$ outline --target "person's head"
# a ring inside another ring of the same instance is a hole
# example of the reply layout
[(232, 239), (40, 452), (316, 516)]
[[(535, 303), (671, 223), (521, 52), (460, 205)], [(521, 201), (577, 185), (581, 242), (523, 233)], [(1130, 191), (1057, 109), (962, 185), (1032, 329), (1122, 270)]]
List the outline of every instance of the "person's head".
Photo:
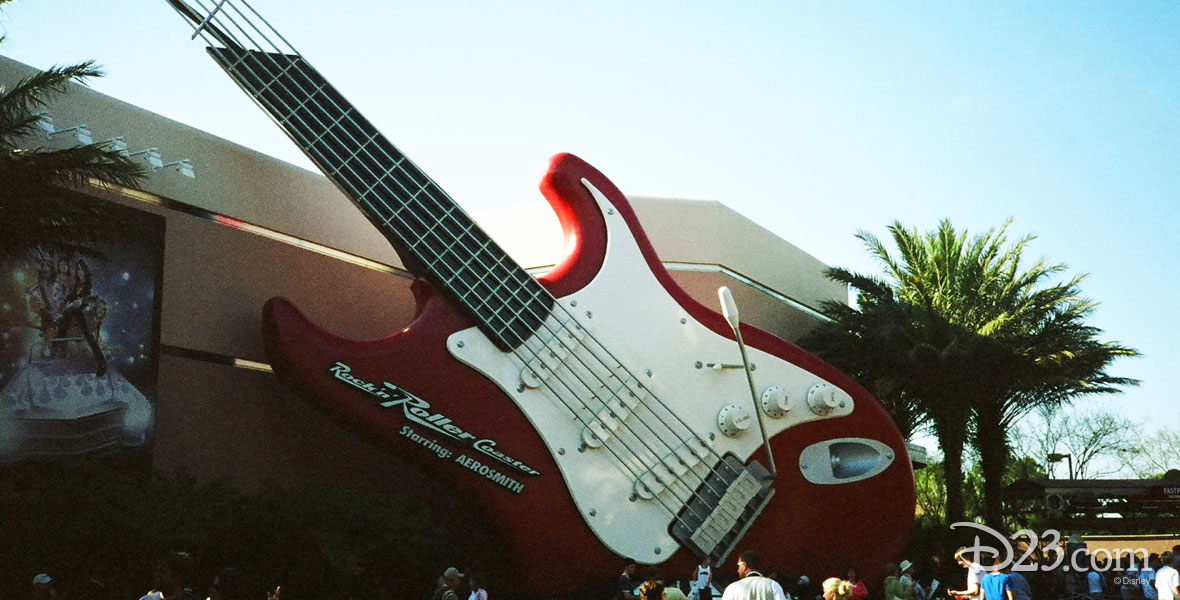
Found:
[(707, 567), (711, 566), (712, 562), (711, 556), (706, 555), (700, 560), (700, 565)]
[(851, 582), (855, 582), (859, 580), (859, 576), (857, 568), (851, 565), (846, 568), (846, 580)]
[(822, 591), (824, 600), (844, 600), (849, 597), (852, 590), (852, 583), (836, 577), (832, 577), (825, 580), (822, 584)]
[(444, 572), (442, 576), (444, 582), (447, 587), (454, 589), (458, 587), (464, 576), (456, 567), (448, 567)]
[(38, 267), (38, 276), (41, 281), (51, 280), (54, 273), (54, 269), (50, 260), (41, 260)]
[(634, 578), (637, 574), (639, 570), (639, 565), (635, 560), (628, 557), (623, 559), (623, 574), (630, 578)]
[(900, 576), (899, 564), (891, 562), (886, 564), (885, 571), (887, 575), (896, 576)]
[(52, 577), (44, 572), (35, 576), (32, 581), (33, 596), (39, 600), (46, 600), (54, 598), (56, 594)]
[(482, 573), (469, 571), (466, 577), (468, 587), (472, 590), (477, 590), (481, 588), (483, 584), (483, 578)]
[(66, 258), (62, 258), (58, 260), (57, 272), (58, 276), (64, 276), (68, 275), (69, 271), (69, 263)]
[(233, 568), (225, 568), (220, 571), (213, 581), (209, 595), (209, 600), (245, 600), (245, 594), (243, 591), (243, 580), (240, 572)]
[(1161, 562), (1163, 566), (1174, 567), (1175, 554), (1170, 551), (1166, 551), (1161, 554)]
[(155, 588), (166, 592), (181, 590), (189, 579), (193, 570), (193, 561), (187, 552), (173, 551), (160, 558), (157, 562), (153, 571), (152, 581)]
[(639, 587), (639, 598), (642, 600), (663, 600), (665, 586), (662, 582), (655, 580), (647, 580)]
[(739, 577), (745, 577), (751, 572), (761, 572), (762, 566), (762, 561), (761, 557), (757, 552), (751, 551), (745, 551), (739, 557), (737, 563), (737, 570)]
[(912, 562), (908, 560), (903, 560), (899, 566), (899, 571), (904, 575), (908, 574), (912, 576), (913, 574), (914, 567)]
[(966, 568), (970, 566), (973, 557), (966, 547), (961, 547), (955, 552), (954, 557), (959, 566)]

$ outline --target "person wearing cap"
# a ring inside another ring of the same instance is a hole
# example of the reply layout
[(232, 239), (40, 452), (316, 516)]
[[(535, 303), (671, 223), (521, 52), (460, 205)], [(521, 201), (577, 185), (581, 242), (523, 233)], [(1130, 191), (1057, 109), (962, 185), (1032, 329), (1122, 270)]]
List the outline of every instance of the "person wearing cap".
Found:
[(51, 576), (45, 573), (42, 573), (35, 576), (32, 581), (33, 593), (34, 600), (56, 600), (58, 596), (54, 582)]
[(913, 563), (908, 560), (903, 560), (898, 567), (901, 574), (899, 578), (903, 585), (912, 585), (914, 581), (913, 576)]
[(797, 600), (815, 600), (820, 595), (811, 583), (811, 579), (806, 575), (802, 575), (797, 578), (791, 591), (791, 596)]
[(458, 600), (457, 588), (461, 583), (464, 576), (456, 567), (448, 567), (441, 576), (439, 585), (432, 596), (432, 600)]
[(884, 600), (915, 600), (915, 592), (911, 577), (909, 585), (903, 582), (901, 575), (902, 570), (898, 564), (894, 563), (888, 563), (885, 568), (887, 575), (884, 581)]
[(913, 563), (908, 560), (903, 560), (900, 564), (899, 569), (901, 572), (900, 580), (903, 586), (912, 587), (915, 600), (927, 600), (928, 592), (915, 578), (914, 567)]

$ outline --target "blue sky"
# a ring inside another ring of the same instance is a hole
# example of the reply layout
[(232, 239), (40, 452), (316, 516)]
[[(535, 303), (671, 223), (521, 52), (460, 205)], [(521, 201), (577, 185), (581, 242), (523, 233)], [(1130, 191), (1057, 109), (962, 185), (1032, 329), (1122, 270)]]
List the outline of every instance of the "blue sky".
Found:
[[(1090, 275), (1083, 290), (1102, 303), (1093, 321), (1109, 338), (1141, 350), (1145, 357), (1116, 363), (1114, 373), (1144, 380), (1141, 388), (1101, 401), (1150, 429), (1180, 425), (1172, 393), (1180, 384), (1175, 346), (1180, 251), (1180, 4), (1169, 2), (850, 3), (650, 1), (640, 2), (465, 1), (399, 2), (258, 0), (252, 4), (402, 149), (472, 213), (542, 201), (534, 186), (549, 155), (570, 151), (598, 166), (628, 194), (719, 200), (828, 263), (875, 272), (853, 233), (863, 228), (883, 237), (890, 221), (931, 229), (942, 217), (978, 232), (1013, 218), (1012, 234), (1036, 233), (1032, 252)], [(94, 57), (109, 74), (92, 85), (100, 91), (303, 166), (303, 157), (218, 69), (163, 0), (22, 0), (6, 9), (4, 55), (41, 67)]]

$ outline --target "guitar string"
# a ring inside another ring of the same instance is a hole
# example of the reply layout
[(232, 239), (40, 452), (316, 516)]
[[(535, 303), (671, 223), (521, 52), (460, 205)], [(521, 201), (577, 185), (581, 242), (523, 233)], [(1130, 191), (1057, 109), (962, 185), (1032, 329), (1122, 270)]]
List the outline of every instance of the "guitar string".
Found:
[[(647, 446), (647, 450), (654, 455), (656, 459), (657, 465), (662, 464), (666, 467), (668, 463), (664, 460), (659, 458), (659, 453), (652, 450), (650, 446)], [(370, 138), (369, 140), (362, 144), (362, 146), (355, 152), (346, 159), (344, 160), (349, 161), (355, 156), (359, 154), (361, 150), (364, 150), (367, 145), (372, 142), (374, 138)], [(690, 494), (691, 492), (692, 486), (688, 486), (688, 484), (684, 482), (682, 478), (676, 473), (674, 469), (669, 468), (668, 470), (675, 478), (680, 480), (681, 483), (690, 489)], [(366, 193), (362, 193), (358, 199), (366, 203), (364, 204), (370, 205), (371, 209), (375, 209), (376, 207), (372, 205), (370, 201), (364, 199), (364, 196), (367, 195), (368, 191), (364, 192)], [(421, 186), (420, 191), (426, 191), (429, 198), (429, 189), (428, 189), (433, 182), (432, 181), (428, 181), (425, 185)], [(450, 244), (450, 245), (443, 249), (444, 251), (448, 250), (452, 247), (458, 242), (462, 242), (462, 237), (460, 236), (461, 237), (457, 237), (455, 241)], [(591, 387), (575, 373), (574, 372), (575, 377), (578, 377), (579, 381), (583, 387), (587, 387), (588, 391), (593, 391), (589, 388)], [(636, 458), (640, 460), (641, 464), (645, 462), (633, 449), (629, 448), (627, 449), (634, 455), (636, 455)], [(610, 370), (609, 365), (606, 364), (602, 359), (598, 359), (602, 367), (608, 371), (609, 372)], [(628, 389), (629, 391), (629, 387), (626, 384), (628, 383), (620, 377), (618, 380), (622, 386), (623, 387)], [(673, 447), (669, 446), (669, 449), (673, 451), (671, 454), (672, 456), (676, 456), (676, 452), (678, 449), (683, 447), (684, 446), (678, 447)], [(505, 322), (510, 328), (511, 324), (507, 322), (507, 320), (497, 313), (497, 314), (494, 315), (500, 319), (500, 320)], [(560, 310), (560, 312), (562, 312), (566, 314), (566, 316), (572, 317), (565, 308), (563, 305)], [(558, 391), (551, 388), (553, 387), (550, 386), (546, 386), (549, 387), (551, 392), (552, 392), (560, 398), (560, 395)], [(656, 433), (654, 429), (652, 429), (650, 425), (645, 423), (644, 424), (650, 432), (654, 433), (652, 434)], [(406, 189), (405, 190), (405, 186), (399, 182), (399, 186), (403, 188), (403, 192), (404, 191), (408, 193), (410, 191)], [(487, 270), (488, 266), (484, 264), (482, 260), (479, 260), (480, 265), (486, 268)], [(296, 112), (298, 111), (298, 106), (295, 111), (291, 111), (291, 116), (296, 116)], [(344, 116), (348, 116), (348, 112), (346, 111), (340, 111), (343, 117)], [(601, 348), (601, 343), (596, 339), (591, 336), (591, 340), (592, 338)], [(549, 327), (547, 324), (544, 324), (547, 330), (551, 333), (553, 333), (553, 332)], [(571, 386), (567, 383), (563, 382), (563, 384), (568, 390)], [(678, 437), (679, 437), (675, 432), (669, 428), (669, 432)], [(565, 328), (567, 324), (565, 323), (559, 323), (559, 325), (563, 328)], [(503, 265), (499, 263), (502, 263), (502, 259), (496, 259), (499, 261), (497, 265), (498, 266), (503, 266)], [(446, 216), (452, 216), (449, 209), (448, 211), (447, 209)], [(532, 311), (532, 307), (530, 306), (526, 303), (526, 308), (527, 308), (531, 311)], [(428, 228), (429, 233), (434, 233), (433, 228)], [(485, 242), (482, 246), (481, 250), (486, 248), (487, 244)], [(565, 342), (560, 340), (560, 338), (558, 338), (559, 343), (560, 343), (565, 346)], [(520, 300), (519, 299), (514, 292), (513, 295), (514, 299)], [(478, 261), (480, 255), (477, 253), (474, 255), (477, 259)], [(688, 442), (690, 441), (681, 439), (682, 443), (690, 443)], [(349, 170), (354, 172), (354, 174), (356, 174), (355, 170), (350, 167), (349, 166)], [(533, 312), (533, 316), (539, 319), (541, 318)], [(281, 66), (276, 63), (275, 66), (281, 69), (283, 67)], [(633, 431), (631, 431), (632, 434), (637, 436), (637, 438), (639, 434), (638, 434)], [(534, 352), (534, 356), (536, 351), (530, 348), (529, 347), (530, 352)], [(309, 144), (309, 149), (316, 150), (311, 146), (313, 145)], [(466, 228), (468, 229), (463, 233), (467, 233), (470, 232), (470, 228)], [(716, 455), (716, 453), (711, 451), (713, 450), (710, 447), (709, 451), (715, 455)], [(589, 409), (589, 407), (585, 405), (584, 401), (583, 403), (583, 407)], [(240, 15), (240, 10), (239, 10), (235, 7), (234, 6), (235, 11), (239, 12)], [(369, 191), (372, 191), (375, 186), (371, 186)], [(699, 436), (695, 438), (698, 441), (702, 441), (699, 437)], [(464, 294), (460, 294), (464, 297), (468, 296), (465, 292)], [(556, 302), (555, 298), (553, 303), (560, 305), (560, 303)], [(523, 362), (523, 358), (524, 357), (520, 357), (519, 353), (517, 353), (518, 357), (522, 359)], [(666, 423), (662, 423), (665, 427), (669, 427)], [(404, 222), (404, 220), (403, 219), (403, 223), (404, 225), (408, 225), (410, 224)], [(532, 278), (526, 274), (526, 277), (531, 280)], [(699, 451), (694, 450), (694, 454), (695, 454), (699, 453)], [(732, 469), (727, 466), (727, 470), (728, 470), (732, 471)], [(407, 159), (405, 159), (404, 158), (399, 160), (399, 162), (400, 162)], [(413, 197), (415, 200), (417, 197), (416, 193)], [(443, 225), (443, 229), (447, 229), (446, 225)], [(333, 131), (333, 137), (339, 137), (334, 135), (336, 134)], [(698, 475), (699, 478), (699, 474), (693, 472), (693, 473), (694, 475)], [(304, 92), (304, 93), (308, 92), (305, 90), (299, 90)], [(336, 154), (335, 150), (332, 150), (333, 154)], [(585, 366), (589, 369), (591, 368), (587, 365), (583, 365)], [(333, 99), (329, 98), (329, 100), (332, 100), (334, 104), (335, 103)], [(273, 63), (273, 57), (269, 57), (272, 61)], [(258, 77), (258, 73), (255, 73), (255, 76)], [(471, 283), (467, 282), (463, 282), (468, 284), (469, 286), (470, 284)], [(351, 133), (349, 133), (349, 137), (352, 137)], [(432, 199), (436, 201), (437, 204), (437, 199), (431, 198)], [(597, 374), (592, 373), (593, 376), (594, 374), (597, 378)], [(301, 116), (300, 119), (302, 121), (304, 120)], [(469, 266), (469, 263), (464, 265), (465, 266)], [(470, 251), (469, 247), (464, 249), (466, 249)], [(610, 389), (610, 386), (605, 386), (609, 389)], [(642, 479), (640, 479), (640, 483), (642, 484)], [(648, 410), (651, 411), (650, 407), (648, 407)], [(604, 346), (602, 350), (606, 350)], [(593, 355), (593, 351), (590, 351), (592, 355)], [(387, 208), (391, 208), (387, 205), (386, 206)], [(438, 237), (438, 236), (435, 232), (435, 236)], [(515, 331), (510, 331), (515, 334)], [(631, 375), (632, 379), (635, 376)], [(338, 142), (342, 140), (337, 139)], [(478, 282), (476, 283), (482, 283), (482, 281)], [(527, 365), (527, 361), (524, 361), (526, 364)], [(245, 19), (245, 15), (241, 15), (244, 17)], [(306, 65), (306, 61), (302, 61), (305, 63)], [(298, 69), (294, 69), (297, 71), (298, 73)], [(258, 98), (261, 100), (264, 98)], [(339, 158), (338, 154), (336, 158)], [(459, 279), (462, 279), (461, 275)], [(536, 375), (540, 376), (540, 373)], [(642, 384), (640, 384), (640, 387), (642, 387)], [(571, 389), (570, 389), (570, 391), (575, 391)], [(455, 233), (453, 232), (447, 232), (450, 233)], [(560, 335), (559, 333), (555, 335)], [(540, 357), (535, 357), (538, 358), (542, 358)], [(713, 491), (716, 493), (716, 490)], [(354, 142), (356, 141), (354, 138)], [(325, 158), (327, 158), (326, 156), (325, 154)], [(515, 283), (519, 283), (521, 282), (517, 282)], [(715, 470), (712, 472), (716, 472)], [(252, 7), (251, 10), (253, 11)], [(249, 6), (248, 3), (247, 6)], [(256, 26), (255, 29), (257, 29)], [(663, 407), (666, 408), (666, 406)], [(626, 446), (626, 444), (623, 445)], [(261, 33), (263, 32), (258, 32)], [(293, 66), (295, 65), (290, 65)], [(288, 119), (290, 118), (289, 116)], [(322, 150), (321, 153), (322, 155)], [(393, 157), (388, 157), (391, 158)], [(354, 192), (355, 194), (355, 189)], [(393, 190), (388, 190), (391, 191)], [(574, 349), (569, 349), (572, 350)], [(601, 378), (600, 381), (601, 383)], [(576, 396), (576, 391), (575, 394)], [(654, 411), (653, 414), (654, 416)], [(691, 429), (690, 432), (691, 434)], [(699, 458), (699, 454), (698, 455)]]
[[(693, 490), (691, 485), (690, 487), (687, 483), (686, 484), (680, 474), (676, 473), (674, 469), (671, 468), (667, 470), (673, 477), (675, 479), (679, 480), (679, 482), (687, 487), (690, 494), (695, 496), (696, 495)], [(645, 443), (644, 445), (647, 447), (648, 451), (652, 453), (658, 461), (663, 463), (664, 466), (667, 467), (668, 463), (664, 461), (660, 460), (659, 453), (653, 451), (650, 446)], [(642, 463), (646, 462), (642, 457), (631, 448), (627, 448), (628, 451), (637, 459)], [(552, 392), (560, 399), (561, 395), (560, 394), (557, 390), (552, 389), (552, 386), (548, 386), (551, 392)], [(421, 190), (428, 191), (428, 189), (429, 183), (433, 183), (432, 182), (428, 182), (427, 184), (421, 186)], [(589, 388), (591, 387), (583, 380), (579, 377), (580, 382), (584, 387)], [(651, 470), (655, 468), (653, 467), (649, 467), (649, 472), (650, 472), (659, 479), (659, 475), (655, 473)], [(351, 154), (349, 159), (346, 159), (346, 161), (351, 159), (351, 155), (352, 156), (354, 156), (358, 154), (360, 149), (359, 148), (357, 152), (356, 150), (352, 155)], [(563, 382), (563, 386), (564, 384), (570, 391), (574, 391), (567, 383)], [(645, 423), (645, 424), (648, 428), (649, 431), (655, 432), (650, 426), (650, 425)], [(432, 227), (428, 227), (428, 231), (432, 233), (433, 233), (433, 229)], [(291, 114), (291, 116), (295, 116), (295, 111), (289, 111)], [(309, 149), (313, 149), (314, 144), (309, 144)], [(364, 194), (361, 194), (360, 197), (361, 200), (364, 201)], [(729, 471), (734, 472), (732, 469), (727, 466), (729, 465), (725, 465)], [(494, 315), (498, 317), (502, 320), (505, 320), (498, 314)], [(404, 186), (399, 183), (400, 186), (403, 187), (403, 191), (407, 191)], [(642, 478), (641, 476), (640, 478), (638, 478), (640, 483), (643, 483)], [(721, 495), (714, 489), (713, 488), (714, 493), (718, 495)], [(693, 474), (699, 477), (701, 476), (697, 473), (693, 472)], [(583, 406), (588, 409), (589, 407), (584, 405), (586, 404), (583, 401)], [(675, 435), (675, 432), (670, 429), (668, 430)], [(271, 59), (273, 63), (274, 61), (273, 57), (267, 57)], [(370, 204), (371, 208), (376, 208), (371, 206), (371, 203), (367, 202), (366, 203), (366, 204)], [(702, 458), (699, 455), (699, 451), (696, 453), (698, 454), (698, 458)], [(276, 64), (276, 67), (282, 68), (282, 67)], [(711, 482), (709, 486), (711, 489), (712, 487)], [(347, 111), (342, 114), (347, 115)], [(335, 150), (333, 150), (333, 154), (336, 154)], [(450, 212), (448, 211), (447, 213), (449, 217)], [(301, 122), (303, 120), (301, 116), (300, 118)], [(370, 138), (369, 142), (370, 141), (375, 138)], [(563, 312), (568, 312), (564, 310), (564, 306), (563, 308)], [(291, 65), (290, 65), (286, 68), (290, 68)], [(352, 170), (355, 172), (356, 171), (350, 168), (350, 170)], [(681, 439), (682, 443), (685, 441)], [(616, 458), (622, 458), (617, 456), (616, 456)], [(306, 61), (304, 61), (304, 64), (306, 64)], [(336, 158), (339, 158), (338, 154)], [(664, 427), (667, 427), (666, 423)], [(697, 512), (694, 509), (693, 512)], [(529, 350), (532, 351), (531, 347)], [(591, 373), (593, 374), (591, 375), (597, 375), (595, 374)], [(588, 391), (593, 391), (588, 389)], [(634, 435), (634, 430), (632, 432)], [(235, 10), (237, 10), (236, 8), (235, 6)], [(337, 137), (334, 135), (333, 133), (334, 137)], [(361, 149), (363, 149), (363, 145), (362, 147)], [(453, 247), (454, 243), (452, 243)], [(481, 264), (482, 266), (482, 262), (481, 260)], [(484, 265), (485, 267), (486, 269), (486, 265)], [(518, 356), (519, 358), (519, 354), (518, 352)], [(524, 362), (523, 360), (522, 358), (522, 362)], [(601, 359), (599, 359), (600, 361), (601, 363)], [(624, 383), (626, 382), (622, 382), (620, 383)], [(642, 442), (642, 438), (640, 441)], [(371, 188), (369, 189), (372, 189), (372, 185)], [(303, 91), (306, 92), (306, 90)], [(528, 278), (531, 279), (531, 277)], [(675, 454), (674, 451), (673, 454)], [(683, 501), (683, 499), (680, 500)], [(249, 66), (248, 64), (247, 67)], [(269, 85), (271, 84), (266, 84)], [(527, 278), (527, 273), (526, 276)], [(576, 395), (576, 390), (575, 393)], [(646, 472), (645, 475), (647, 474)], [(670, 481), (669, 484), (671, 483)], [(699, 517), (699, 512), (698, 515)]]
[[(611, 450), (612, 454), (616, 454), (616, 459), (620, 461), (620, 462), (624, 462), (623, 461), (622, 457), (617, 456), (617, 453), (614, 452), (612, 448)], [(557, 390), (552, 390), (554, 389), (550, 388), (554, 395), (560, 398), (560, 395)], [(660, 502), (664, 504), (665, 504), (665, 509), (666, 507), (669, 511), (674, 513), (673, 509), (672, 508), (667, 506), (666, 503)], [(261, 101), (266, 102), (269, 104), (272, 104), (269, 102), (267, 102), (265, 98), (259, 98)], [(628, 448), (629, 451), (633, 454), (637, 454), (632, 449)], [(276, 109), (279, 107), (272, 105), (272, 109)], [(308, 145), (309, 149), (316, 150), (310, 146), (312, 145)], [(303, 119), (301, 116), (300, 118), (301, 122)], [(333, 149), (333, 154), (335, 154), (335, 152)], [(249, 65), (245, 65), (247, 66), (248, 69), (249, 67)], [(239, 61), (240, 64), (243, 61)], [(339, 158), (338, 154), (337, 157), (338, 158)], [(633, 475), (635, 474), (633, 473), (632, 473)], [(699, 512), (698, 515), (699, 517)]]
[[(676, 473), (674, 469), (668, 469), (669, 473), (673, 476), (674, 479), (678, 479), (681, 484), (686, 486), (688, 489), (690, 494), (693, 494), (692, 486), (691, 486), (684, 482), (683, 478), (679, 475), (681, 474)], [(659, 453), (652, 450), (650, 446), (645, 443), (644, 444), (648, 450), (650, 452), (654, 455), (657, 460), (657, 462), (662, 463), (666, 468), (668, 464), (669, 463), (659, 458)], [(647, 462), (636, 452), (631, 448), (627, 448), (627, 449), (636, 459), (640, 460), (641, 464)], [(345, 159), (346, 161), (359, 154), (359, 150), (363, 149), (363, 146), (374, 140), (376, 136), (374, 136), (364, 143), (361, 148), (354, 152), (349, 158)], [(427, 183), (420, 186), (420, 191), (429, 191), (429, 185), (434, 182), (427, 182)], [(590, 391), (592, 392), (592, 390), (588, 384), (587, 385), (583, 379), (582, 381), (580, 377), (579, 376), (580, 383)], [(365, 201), (364, 196), (366, 194), (360, 194), (360, 199), (365, 202), (365, 203), (370, 205), (371, 208), (376, 208), (372, 206), (371, 202)], [(644, 423), (644, 424), (652, 433), (656, 433), (654, 429), (652, 429), (649, 423)], [(552, 389), (551, 385), (550, 387), (549, 385), (551, 391), (557, 396), (558, 396), (560, 400), (560, 393), (556, 390)], [(430, 233), (434, 233), (433, 228), (433, 226), (428, 226), (426, 230)], [(507, 322), (502, 316), (497, 313), (497, 314), (493, 315), (501, 319), (500, 320)], [(600, 359), (598, 359), (604, 368), (610, 368)], [(567, 389), (570, 389), (570, 391), (574, 391), (571, 386), (570, 386), (564, 382), (563, 381), (563, 385), (566, 385)], [(727, 465), (724, 465), (728, 471), (733, 472), (735, 472), (732, 468)], [(403, 191), (406, 191), (408, 194), (408, 190), (406, 190), (404, 185), (399, 182), (399, 186), (403, 188)], [(680, 437), (675, 432), (669, 428), (669, 432), (678, 437)], [(699, 478), (705, 479), (698, 474), (700, 473), (693, 472), (693, 475), (697, 476)], [(343, 115), (343, 116), (347, 116), (348, 111), (342, 111)], [(294, 111), (289, 111), (291, 114), (291, 116), (296, 116)], [(564, 312), (569, 316), (567, 310), (566, 312), (563, 306), (562, 308), (562, 312)], [(450, 209), (448, 209), (446, 213), (447, 216), (450, 216)], [(526, 274), (523, 275), (528, 279), (531, 280), (531, 277), (530, 277)], [(715, 487), (713, 490), (715, 494), (720, 495), (716, 490)], [(502, 258), (498, 264), (498, 266), (502, 266)], [(697, 454), (698, 458), (703, 458), (699, 456), (699, 451), (694, 452)], [(590, 409), (589, 408), (589, 407), (585, 405), (584, 401), (583, 404), (584, 408)], [(637, 435), (632, 429), (631, 433), (632, 433), (638, 437), (638, 433)], [(481, 260), (481, 265), (485, 267), (486, 270), (487, 266), (483, 264)], [(669, 426), (665, 423), (660, 423), (662, 424), (666, 427), (668, 427)], [(281, 68), (283, 68), (281, 66), (276, 64), (276, 67)], [(674, 448), (668, 447), (671, 449), (676, 450), (680, 448)], [(681, 439), (682, 444), (685, 443), (685, 440)], [(350, 168), (349, 170), (353, 171), (355, 174), (355, 170)], [(565, 326), (564, 322), (559, 324), (563, 326)], [(374, 186), (370, 186), (370, 190), (372, 190)], [(451, 246), (455, 245), (455, 242), (452, 242)], [(649, 467), (649, 473), (653, 467)], [(273, 57), (267, 57), (269, 58), (273, 61)], [(620, 381), (620, 383), (627, 383), (624, 381)], [(530, 351), (535, 352), (530, 348), (528, 348)], [(650, 406), (647, 406), (647, 407), (650, 412)], [(687, 465), (683, 465), (682, 461), (682, 465), (688, 468), (688, 466)], [(711, 482), (709, 486), (711, 489), (712, 487)], [(336, 154), (335, 150), (333, 150), (333, 154)], [(593, 369), (592, 368), (587, 365), (587, 368)], [(659, 476), (654, 473), (652, 474), (654, 475), (658, 477)], [(715, 469), (711, 472), (716, 473)], [(300, 118), (301, 122), (303, 120), (301, 116)], [(315, 148), (310, 148), (311, 144), (310, 146), (309, 144), (309, 149), (313, 149)], [(462, 296), (466, 296), (466, 294), (461, 294)], [(593, 373), (591, 374), (597, 376), (597, 374)], [(333, 136), (338, 138), (334, 133)], [(415, 193), (414, 197), (416, 200), (416, 195)], [(470, 227), (468, 227), (468, 231), (470, 231)], [(290, 65), (286, 68), (290, 68), (291, 65)], [(709, 448), (710, 452), (713, 450)], [(306, 61), (302, 61), (305, 63), (306, 65)], [(305, 92), (306, 94), (306, 90), (302, 90)], [(291, 117), (287, 117), (288, 120)], [(337, 155), (337, 158), (339, 158), (339, 155)], [(399, 159), (399, 161), (401, 160), (405, 160), (403, 159)], [(436, 201), (437, 203), (437, 199), (433, 199)], [(487, 244), (484, 244), (485, 248)], [(536, 317), (539, 319), (540, 321), (540, 317)], [(597, 342), (596, 338), (594, 342)], [(674, 455), (675, 453), (676, 452), (671, 453)], [(576, 372), (574, 375), (577, 376)], [(446, 228), (444, 224), (444, 229)], [(513, 295), (514, 295), (515, 298), (515, 292)], [(642, 439), (639, 440), (642, 442)], [(235, 10), (237, 10), (235, 6)], [(350, 137), (352, 137), (351, 135), (350, 133)], [(336, 141), (340, 141), (339, 139)], [(429, 195), (428, 193), (428, 197), (430, 197)], [(387, 208), (389, 208), (387, 204)], [(448, 233), (452, 233), (454, 232), (450, 232)], [(437, 238), (437, 234), (435, 234), (436, 236)], [(449, 249), (449, 245), (447, 249)], [(518, 356), (519, 358), (519, 354), (518, 352)], [(522, 361), (523, 363), (523, 359), (522, 357)], [(674, 412), (673, 415), (675, 417)], [(328, 99), (331, 100), (331, 98)], [(266, 84), (269, 85), (271, 84)], [(354, 140), (355, 142), (355, 137)], [(388, 190), (391, 191), (393, 190)], [(424, 241), (426, 240), (421, 240)], [(433, 262), (432, 265), (433, 267)], [(466, 283), (468, 282), (463, 282)], [(654, 416), (654, 411), (653, 414)], [(676, 457), (679, 458), (681, 457)]]

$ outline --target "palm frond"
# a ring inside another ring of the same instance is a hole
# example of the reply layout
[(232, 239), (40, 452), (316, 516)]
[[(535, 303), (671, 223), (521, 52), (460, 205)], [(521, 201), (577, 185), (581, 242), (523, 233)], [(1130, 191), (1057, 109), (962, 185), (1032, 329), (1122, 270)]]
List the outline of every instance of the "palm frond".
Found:
[(6, 128), (5, 124), (25, 119), (28, 115), (46, 106), (49, 96), (66, 92), (70, 83), (85, 84), (87, 78), (102, 76), (102, 70), (92, 61), (87, 61), (79, 64), (66, 66), (54, 66), (47, 70), (36, 73), (20, 80), (15, 85), (0, 92), (0, 128)]

